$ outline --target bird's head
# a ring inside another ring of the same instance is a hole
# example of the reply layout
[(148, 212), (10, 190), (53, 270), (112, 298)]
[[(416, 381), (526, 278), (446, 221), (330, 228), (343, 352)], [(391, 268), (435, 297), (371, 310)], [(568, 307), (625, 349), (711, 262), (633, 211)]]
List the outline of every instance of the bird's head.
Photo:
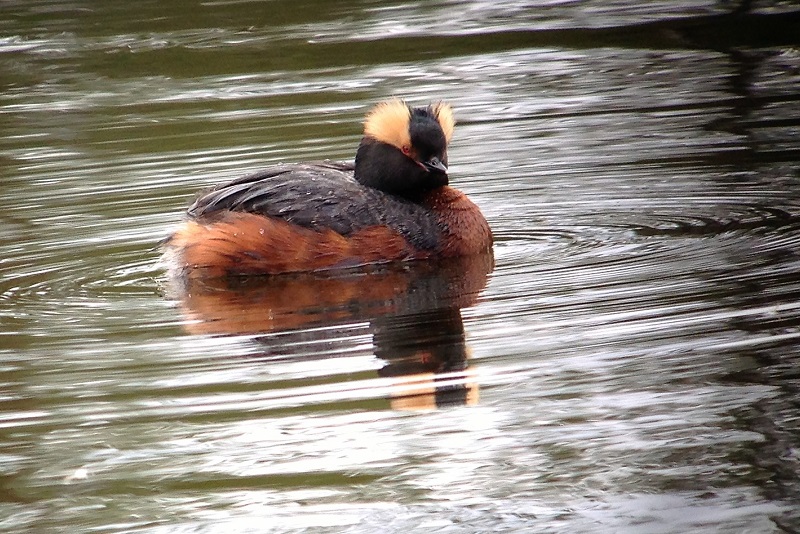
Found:
[(412, 108), (398, 98), (378, 104), (368, 113), (364, 126), (364, 136), (357, 152), (355, 175), (358, 182), (391, 194), (412, 197), (429, 190), (448, 184), (447, 167), (447, 147), (453, 133), (454, 119), (451, 106), (440, 102), (426, 107)]

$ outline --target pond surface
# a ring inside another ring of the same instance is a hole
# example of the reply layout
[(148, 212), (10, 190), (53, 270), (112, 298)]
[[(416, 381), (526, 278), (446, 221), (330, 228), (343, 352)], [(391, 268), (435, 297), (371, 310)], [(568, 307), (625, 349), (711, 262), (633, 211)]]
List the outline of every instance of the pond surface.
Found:
[[(800, 52), (796, 44), (800, 13), (792, 2), (624, 1), (544, 2), (160, 2), (23, 1), (0, 5), (0, 320), (0, 530), (6, 532), (731, 532), (797, 532), (800, 526)], [(277, 162), (353, 158), (365, 110), (393, 94), (416, 104), (442, 99), (453, 103), (458, 123), (450, 151), (451, 180), (482, 208), (496, 234), (495, 257), (340, 273), (331, 277), (297, 276), (180, 288), (169, 282), (159, 262), (158, 242), (175, 228), (197, 190)]]

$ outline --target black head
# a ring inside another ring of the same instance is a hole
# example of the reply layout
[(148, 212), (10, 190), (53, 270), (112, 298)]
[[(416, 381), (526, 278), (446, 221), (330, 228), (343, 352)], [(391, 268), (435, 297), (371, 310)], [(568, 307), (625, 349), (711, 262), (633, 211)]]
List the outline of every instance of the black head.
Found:
[(370, 113), (365, 123), (365, 133), (356, 155), (355, 177), (360, 183), (391, 194), (413, 198), (425, 192), (448, 184), (447, 167), (447, 146), (452, 133), (454, 122), (451, 107), (442, 103), (422, 108), (411, 108), (398, 99), (377, 105)]

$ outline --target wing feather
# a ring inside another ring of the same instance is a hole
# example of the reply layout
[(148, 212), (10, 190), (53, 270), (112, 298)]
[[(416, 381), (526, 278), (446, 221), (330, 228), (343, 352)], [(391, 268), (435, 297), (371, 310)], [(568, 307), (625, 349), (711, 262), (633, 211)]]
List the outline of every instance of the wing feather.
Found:
[(387, 226), (401, 234), (414, 246), (423, 250), (435, 249), (441, 233), (436, 216), (421, 205), (360, 185), (353, 179), (353, 164), (326, 162), (314, 164), (280, 164), (220, 185), (203, 193), (188, 209), (189, 216), (199, 222), (213, 218), (225, 211), (245, 212), (276, 218), (307, 228), (318, 230), (330, 229), (346, 237), (366, 228), (376, 226)]

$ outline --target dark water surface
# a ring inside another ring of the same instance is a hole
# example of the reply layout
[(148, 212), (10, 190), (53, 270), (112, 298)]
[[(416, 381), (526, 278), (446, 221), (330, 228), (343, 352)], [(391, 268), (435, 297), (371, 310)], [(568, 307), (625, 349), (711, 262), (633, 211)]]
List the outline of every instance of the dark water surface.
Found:
[[(800, 53), (800, 8), (795, 2), (611, 1), (491, 2), (149, 2), (9, 1), (0, 4), (0, 345), (0, 532), (797, 532), (800, 528)], [(196, 190), (274, 162), (352, 158), (367, 107), (393, 94), (418, 104), (442, 98), (453, 103), (459, 123), (450, 152), (452, 181), (480, 204), (496, 234), (495, 258), (349, 272), (330, 277), (298, 276), (191, 287), (184, 293), (167, 283), (155, 245), (177, 225)]]

